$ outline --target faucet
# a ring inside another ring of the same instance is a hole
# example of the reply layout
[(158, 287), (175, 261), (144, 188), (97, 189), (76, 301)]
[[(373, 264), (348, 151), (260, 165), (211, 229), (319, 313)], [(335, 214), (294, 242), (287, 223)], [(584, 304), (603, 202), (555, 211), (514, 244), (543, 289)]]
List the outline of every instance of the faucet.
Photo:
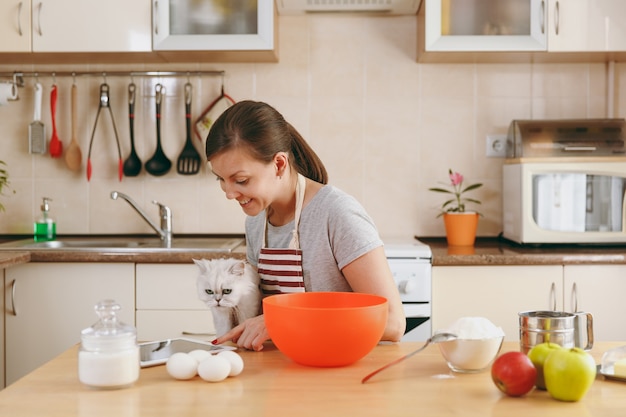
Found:
[(111, 199), (115, 200), (119, 197), (127, 201), (144, 220), (157, 232), (162, 240), (169, 245), (171, 244), (172, 234), (172, 213), (170, 208), (156, 201), (151, 202), (159, 206), (160, 227), (155, 224), (137, 204), (136, 202), (127, 195), (123, 193), (115, 191), (112, 191), (110, 195)]

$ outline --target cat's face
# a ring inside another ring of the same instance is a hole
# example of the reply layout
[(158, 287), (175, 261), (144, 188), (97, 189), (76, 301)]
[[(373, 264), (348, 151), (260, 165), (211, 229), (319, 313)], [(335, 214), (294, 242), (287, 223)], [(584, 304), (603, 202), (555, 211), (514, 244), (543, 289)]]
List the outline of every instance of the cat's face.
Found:
[(233, 259), (216, 259), (212, 260), (206, 260), (194, 261), (200, 267), (200, 274), (197, 281), (198, 296), (208, 307), (236, 307), (241, 297), (245, 291), (243, 280), (244, 278), (245, 266), (244, 262)]

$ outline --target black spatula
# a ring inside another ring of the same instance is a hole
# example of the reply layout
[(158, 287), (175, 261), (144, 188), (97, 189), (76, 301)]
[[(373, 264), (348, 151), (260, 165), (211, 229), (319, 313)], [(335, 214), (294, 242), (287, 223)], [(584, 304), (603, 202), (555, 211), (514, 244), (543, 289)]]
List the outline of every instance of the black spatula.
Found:
[(183, 149), (178, 158), (177, 163), (177, 172), (182, 175), (190, 175), (197, 174), (200, 169), (201, 159), (200, 155), (193, 144), (191, 136), (191, 99), (192, 87), (190, 83), (185, 83), (185, 107), (186, 129), (186, 140)]

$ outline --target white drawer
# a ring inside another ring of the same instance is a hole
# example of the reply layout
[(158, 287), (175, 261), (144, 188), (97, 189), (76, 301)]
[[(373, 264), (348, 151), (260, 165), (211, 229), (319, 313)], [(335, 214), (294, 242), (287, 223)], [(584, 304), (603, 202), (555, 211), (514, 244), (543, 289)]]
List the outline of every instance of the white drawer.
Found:
[(136, 264), (136, 310), (183, 310), (206, 309), (206, 305), (198, 298), (196, 284), (199, 268), (194, 264)]
[(195, 338), (207, 341), (215, 339), (215, 330), (210, 310), (208, 308), (204, 310), (137, 310), (136, 315), (137, 334), (138, 341), (154, 341), (180, 337)]

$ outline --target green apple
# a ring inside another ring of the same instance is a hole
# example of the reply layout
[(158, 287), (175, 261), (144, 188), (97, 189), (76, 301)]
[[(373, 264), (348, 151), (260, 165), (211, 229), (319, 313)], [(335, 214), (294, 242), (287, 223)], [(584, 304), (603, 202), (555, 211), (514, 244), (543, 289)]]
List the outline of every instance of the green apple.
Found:
[(546, 342), (535, 345), (528, 353), (528, 356), (535, 366), (537, 370), (537, 373), (535, 385), (538, 389), (545, 390), (546, 388), (544, 376), (544, 364), (546, 359), (553, 351), (558, 349), (562, 349), (562, 347), (555, 343)]
[(573, 348), (555, 349), (546, 359), (543, 366), (546, 388), (550, 395), (557, 400), (566, 401), (577, 401), (583, 398), (593, 383), (596, 375), (596, 364), (592, 356), (580, 348)]

